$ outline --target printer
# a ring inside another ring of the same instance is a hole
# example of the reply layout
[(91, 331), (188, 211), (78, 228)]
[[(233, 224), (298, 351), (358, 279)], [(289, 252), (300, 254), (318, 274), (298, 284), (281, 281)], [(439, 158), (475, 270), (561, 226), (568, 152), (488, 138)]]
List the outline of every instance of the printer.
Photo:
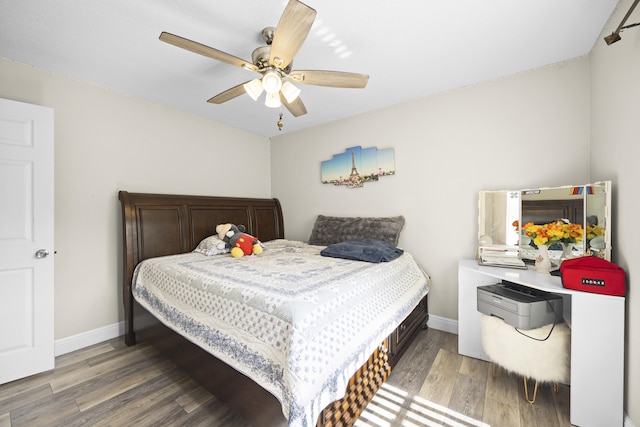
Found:
[(563, 318), (563, 301), (562, 296), (506, 281), (495, 284), (477, 287), (477, 310), (483, 314), (501, 318), (506, 323), (520, 329), (534, 329), (550, 323), (560, 323)]

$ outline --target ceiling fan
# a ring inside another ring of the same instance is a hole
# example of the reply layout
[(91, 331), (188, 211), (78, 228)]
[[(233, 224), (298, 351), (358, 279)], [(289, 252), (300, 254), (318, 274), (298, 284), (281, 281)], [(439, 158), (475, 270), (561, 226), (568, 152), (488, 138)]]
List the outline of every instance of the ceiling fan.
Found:
[(265, 106), (279, 108), (282, 104), (296, 117), (306, 114), (307, 110), (299, 96), (300, 90), (291, 81), (298, 83), (322, 86), (345, 88), (364, 88), (368, 81), (369, 75), (336, 71), (310, 70), (291, 70), (293, 58), (301, 47), (309, 32), (316, 16), (316, 10), (296, 0), (290, 0), (285, 9), (276, 28), (268, 27), (261, 32), (266, 45), (253, 50), (252, 63), (216, 49), (170, 33), (162, 32), (159, 38), (162, 41), (210, 58), (259, 73), (261, 76), (233, 87), (211, 98), (207, 102), (217, 104), (221, 104), (246, 93), (256, 101), (263, 91), (266, 92)]

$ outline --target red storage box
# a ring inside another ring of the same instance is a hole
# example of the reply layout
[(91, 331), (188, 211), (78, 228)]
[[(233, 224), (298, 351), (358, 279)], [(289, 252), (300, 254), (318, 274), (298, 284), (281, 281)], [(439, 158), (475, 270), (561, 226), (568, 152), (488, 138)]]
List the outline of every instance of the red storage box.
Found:
[(591, 256), (570, 259), (563, 261), (560, 268), (562, 283), (565, 288), (570, 289), (594, 293), (618, 296), (625, 296), (626, 292), (625, 275), (625, 271), (619, 266), (603, 259)]

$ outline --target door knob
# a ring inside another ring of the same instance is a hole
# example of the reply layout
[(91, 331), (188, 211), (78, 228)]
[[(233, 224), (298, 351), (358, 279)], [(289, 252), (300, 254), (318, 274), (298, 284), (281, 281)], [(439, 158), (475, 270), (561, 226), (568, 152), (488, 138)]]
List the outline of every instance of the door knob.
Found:
[(46, 257), (50, 254), (49, 253), (46, 249), (40, 249), (35, 253), (35, 257), (39, 259), (41, 259)]

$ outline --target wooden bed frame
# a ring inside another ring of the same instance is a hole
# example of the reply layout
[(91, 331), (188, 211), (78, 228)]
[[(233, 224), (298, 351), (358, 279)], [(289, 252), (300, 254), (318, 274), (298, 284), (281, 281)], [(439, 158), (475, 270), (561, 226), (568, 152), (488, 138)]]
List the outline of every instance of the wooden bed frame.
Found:
[[(248, 233), (258, 237), (262, 242), (284, 237), (282, 210), (277, 199), (240, 198), (132, 193), (119, 191), (122, 213), (123, 243), (123, 297), (125, 320), (125, 343), (130, 346), (142, 341), (149, 342), (163, 354), (188, 373), (203, 386), (254, 426), (270, 427), (287, 425), (278, 400), (255, 382), (163, 325), (135, 301), (132, 294), (132, 280), (134, 271), (139, 262), (149, 258), (188, 252), (192, 251), (202, 239), (214, 234), (216, 225), (222, 223), (244, 224)], [(426, 296), (401, 325), (381, 345), (365, 365), (356, 372), (350, 382), (345, 398), (328, 406), (318, 419), (318, 426), (351, 425), (374, 395), (417, 332), (426, 327), (427, 313), (427, 301)]]

